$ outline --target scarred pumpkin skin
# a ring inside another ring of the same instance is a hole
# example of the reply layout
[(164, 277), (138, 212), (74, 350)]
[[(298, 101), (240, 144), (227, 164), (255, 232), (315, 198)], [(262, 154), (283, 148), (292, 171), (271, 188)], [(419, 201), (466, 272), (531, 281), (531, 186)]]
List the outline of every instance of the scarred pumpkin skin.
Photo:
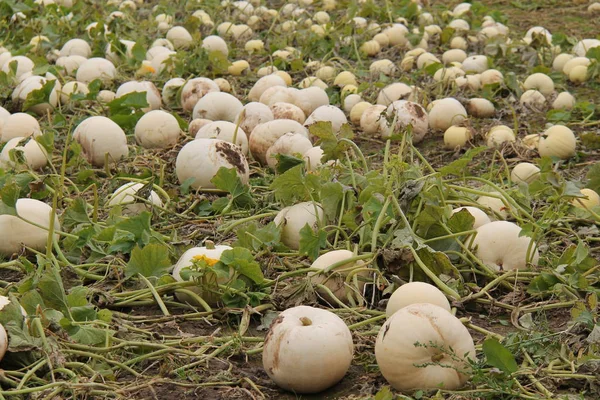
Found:
[(420, 389), (436, 389), (455, 390), (467, 383), (470, 368), (467, 359), (475, 359), (475, 348), (471, 335), (459, 320), (443, 308), (432, 304), (420, 303), (407, 306), (394, 313), (382, 327), (378, 335), (375, 346), (376, 360), (384, 377), (396, 390), (405, 391)]

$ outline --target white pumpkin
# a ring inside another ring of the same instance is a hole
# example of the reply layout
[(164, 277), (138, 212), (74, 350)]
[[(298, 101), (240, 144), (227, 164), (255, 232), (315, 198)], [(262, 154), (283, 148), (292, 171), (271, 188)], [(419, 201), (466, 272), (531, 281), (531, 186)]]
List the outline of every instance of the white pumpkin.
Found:
[(135, 197), (138, 191), (144, 187), (143, 183), (130, 182), (121, 186), (114, 191), (108, 203), (109, 208), (120, 204), (125, 212), (129, 214), (137, 214), (148, 210), (152, 205), (161, 206), (163, 205), (162, 201), (158, 194), (154, 191), (151, 191), (145, 202)]
[(396, 389), (402, 391), (417, 389), (437, 389), (454, 390), (464, 385), (468, 379), (469, 367), (467, 359), (475, 359), (475, 349), (472, 337), (462, 323), (445, 309), (432, 304), (419, 303), (407, 306), (394, 313), (380, 329), (375, 346), (376, 359), (384, 378)]
[(353, 355), (353, 343), (351, 334), (345, 323), (336, 315), (326, 310), (305, 306), (300, 306), (285, 310), (273, 322), (265, 339), (263, 351), (263, 366), (268, 375), (281, 388), (298, 393), (318, 393), (334, 385), (343, 378), (350, 366)]
[[(328, 273), (314, 272), (309, 273), (310, 280), (313, 285), (321, 284), (329, 288), (334, 296), (339, 300), (345, 303), (349, 303), (349, 297), (356, 299), (362, 297), (363, 290), (365, 285), (364, 277), (367, 276), (367, 271), (362, 271), (357, 274), (358, 286), (354, 286), (354, 279), (346, 285), (346, 278), (351, 271), (351, 269), (364, 268), (365, 264), (360, 261), (351, 261), (337, 267)], [(320, 256), (312, 263), (311, 268), (316, 268), (321, 270), (325, 270), (332, 265), (350, 258), (355, 257), (354, 253), (348, 250), (334, 250), (326, 253)], [(332, 306), (337, 307), (338, 303), (332, 298), (325, 291), (317, 289), (317, 292)]]
[(386, 309), (386, 316), (389, 318), (396, 312), (401, 309), (412, 304), (423, 303), (434, 304), (450, 312), (451, 308), (448, 300), (444, 294), (437, 287), (427, 283), (414, 281), (404, 284), (394, 291), (387, 304)]
[[(172, 275), (175, 280), (179, 282), (185, 281), (180, 273), (183, 269), (191, 266), (194, 259), (203, 259), (208, 265), (212, 266), (219, 261), (223, 252), (233, 248), (227, 245), (215, 245), (211, 242), (207, 241), (206, 245), (202, 247), (195, 247), (188, 250), (181, 256), (173, 268)], [(190, 286), (185, 288), (197, 294), (210, 305), (216, 305), (219, 300), (218, 296), (208, 290), (204, 290), (199, 286)], [(228, 280), (225, 278), (219, 278), (215, 275), (206, 274), (200, 284), (206, 288), (219, 284), (224, 284)], [(194, 305), (198, 305), (192, 296), (180, 292), (176, 292), (176, 296), (178, 300), (184, 303), (188, 303)]]
[(217, 173), (221, 167), (231, 168), (235, 168), (238, 176), (243, 183), (247, 183), (249, 179), (249, 170), (248, 163), (240, 147), (234, 144), (218, 139), (208, 139), (203, 138), (196, 139), (186, 144), (179, 152), (176, 161), (176, 174), (180, 183), (184, 183), (189, 179), (193, 179), (190, 187), (197, 189), (214, 189), (215, 187), (211, 180)]
[(533, 243), (531, 238), (527, 236), (520, 236), (521, 228), (512, 222), (502, 221), (494, 221), (479, 227), (471, 245), (475, 250), (475, 255), (485, 264), (496, 270), (502, 270), (523, 269), (527, 267), (527, 257), (528, 249), (531, 248), (531, 265), (536, 266), (539, 260), (539, 253), (537, 249), (537, 245)]
[(288, 133), (296, 133), (301, 134), (308, 138), (308, 132), (306, 128), (294, 120), (282, 119), (262, 123), (256, 126), (252, 131), (249, 138), (249, 148), (253, 157), (263, 165), (267, 165), (267, 152), (272, 145), (281, 137)]
[(298, 250), (300, 245), (300, 230), (308, 224), (314, 232), (318, 228), (319, 224), (323, 219), (324, 215), (322, 207), (318, 203), (310, 202), (302, 202), (292, 206), (286, 207), (279, 212), (274, 219), (274, 224), (282, 227), (281, 237), (281, 241), (291, 249)]
[[(23, 198), (16, 201), (16, 212), (22, 219), (15, 216), (6, 214), (0, 215), (0, 254), (9, 256), (20, 251), (22, 245), (41, 251), (45, 250), (48, 237), (48, 230), (50, 226), (50, 219), (52, 208), (45, 203), (34, 199)], [(55, 214), (54, 227), (55, 230), (60, 230), (60, 224), (57, 216)], [(25, 221), (30, 221), (41, 227), (35, 226)], [(58, 234), (56, 234), (56, 239), (58, 239)]]

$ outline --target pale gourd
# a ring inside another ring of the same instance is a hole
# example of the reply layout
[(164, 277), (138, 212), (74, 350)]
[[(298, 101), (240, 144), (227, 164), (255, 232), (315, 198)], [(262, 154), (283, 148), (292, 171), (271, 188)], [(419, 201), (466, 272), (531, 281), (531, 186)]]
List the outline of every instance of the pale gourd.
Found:
[(14, 167), (15, 163), (10, 159), (10, 151), (14, 149), (16, 151), (21, 151), (23, 155), (25, 164), (33, 170), (38, 170), (46, 166), (48, 159), (48, 154), (44, 147), (33, 138), (27, 138), (17, 137), (8, 141), (0, 153), (0, 167), (6, 168), (7, 167)]
[(511, 174), (511, 180), (515, 183), (519, 184), (524, 183), (528, 184), (534, 181), (540, 177), (540, 169), (532, 163), (523, 162), (518, 164), (512, 169)]
[(350, 366), (354, 352), (352, 337), (349, 329), (341, 318), (329, 311), (306, 306), (298, 306), (284, 311), (274, 320), (266, 336), (262, 353), (264, 369), (271, 379), (283, 389), (297, 393), (318, 393), (334, 385), (343, 378)]
[(178, 121), (173, 115), (161, 110), (153, 110), (143, 115), (137, 122), (134, 130), (136, 142), (144, 148), (166, 148), (174, 146), (177, 142), (181, 134), (181, 130)]
[(554, 83), (552, 79), (548, 75), (541, 73), (534, 73), (526, 78), (522, 86), (527, 90), (534, 89), (538, 91), (546, 97), (550, 95), (554, 92)]
[[(195, 247), (188, 250), (181, 256), (173, 268), (172, 275), (174, 279), (178, 282), (184, 281), (181, 273), (183, 269), (191, 266), (194, 259), (204, 260), (210, 266), (214, 266), (220, 259), (223, 252), (233, 248), (227, 245), (215, 245), (211, 242), (207, 241), (206, 245), (201, 247)], [(184, 288), (193, 292), (199, 296), (207, 303), (213, 306), (217, 304), (220, 299), (217, 294), (210, 291), (210, 288), (228, 282), (226, 277), (217, 278), (216, 274), (207, 274), (202, 278), (199, 286), (189, 286)], [(187, 303), (194, 305), (199, 305), (197, 300), (192, 296), (183, 292), (175, 291), (175, 295), (180, 302)]]
[(312, 112), (303, 124), (307, 127), (313, 124), (320, 121), (326, 121), (331, 122), (333, 131), (338, 133), (342, 126), (348, 122), (347, 119), (342, 110), (335, 106), (331, 105), (325, 105), (319, 107)]
[(372, 105), (365, 108), (361, 116), (360, 121), (360, 126), (364, 133), (371, 135), (375, 134), (379, 132), (381, 128), (381, 120), (385, 118), (385, 114), (387, 107), (382, 105)]
[(464, 147), (472, 137), (472, 131), (470, 128), (457, 126), (451, 126), (445, 131), (444, 136), (444, 144), (447, 149), (452, 150)]
[(469, 359), (475, 360), (476, 354), (472, 337), (460, 320), (441, 307), (431, 304), (420, 303), (409, 305), (394, 313), (380, 329), (375, 345), (375, 355), (382, 375), (396, 390), (405, 391), (420, 389), (436, 389), (454, 390), (463, 386), (469, 378)]
[(308, 132), (304, 126), (293, 120), (279, 119), (257, 125), (252, 131), (249, 138), (249, 148), (253, 157), (263, 165), (267, 165), (267, 152), (269, 149), (279, 138), (287, 133), (297, 133), (302, 134), (308, 138)]
[(466, 107), (468, 114), (477, 118), (489, 118), (494, 116), (496, 110), (494, 104), (490, 101), (484, 98), (473, 98), (468, 101)]
[(516, 137), (512, 129), (504, 125), (500, 125), (492, 128), (488, 133), (486, 138), (487, 140), (487, 146), (491, 148), (499, 147), (507, 143), (511, 143), (516, 141)]
[(175, 167), (177, 176), (180, 183), (191, 182), (190, 187), (196, 189), (215, 189), (216, 187), (211, 181), (221, 167), (230, 169), (234, 168), (242, 183), (248, 183), (249, 177), (249, 169), (247, 160), (240, 147), (229, 142), (217, 139), (212, 139), (200, 138), (187, 143), (178, 153)]
[(116, 94), (116, 98), (122, 97), (129, 93), (136, 92), (145, 93), (148, 106), (143, 108), (142, 111), (147, 112), (152, 110), (156, 110), (160, 109), (162, 102), (161, 94), (153, 83), (149, 81), (130, 81), (123, 84), (117, 89)]
[(120, 205), (126, 214), (138, 214), (142, 212), (151, 209), (153, 205), (161, 207), (163, 203), (159, 195), (154, 191), (152, 189), (146, 199), (138, 198), (138, 191), (145, 186), (143, 183), (129, 182), (116, 189), (111, 196), (107, 207), (113, 207), (117, 205)]
[[(35, 199), (21, 198), (16, 201), (16, 212), (19, 217), (6, 214), (0, 215), (0, 254), (7, 257), (19, 252), (23, 245), (39, 251), (45, 251), (48, 240), (49, 231), (51, 220), (52, 208), (45, 203)], [(54, 217), (54, 231), (60, 231), (60, 225), (57, 214)], [(54, 234), (57, 241), (58, 239), (58, 234)]]
[(208, 93), (221, 91), (216, 83), (208, 78), (200, 77), (191, 79), (184, 84), (180, 96), (180, 102), (184, 110), (189, 112), (193, 110), (197, 102)]
[(542, 110), (545, 107), (546, 99), (542, 93), (536, 90), (531, 89), (524, 92), (521, 96), (519, 101), (521, 105), (536, 111)]
[(277, 75), (271, 74), (260, 78), (254, 85), (251, 89), (248, 94), (248, 99), (251, 101), (259, 101), (263, 93), (269, 88), (274, 86), (278, 86), (287, 87), (287, 85), (283, 78), (282, 78)]
[(283, 155), (292, 156), (296, 155), (301, 156), (307, 151), (313, 147), (311, 142), (303, 133), (286, 133), (275, 141), (272, 146), (270, 146), (266, 153), (266, 158), (268, 166), (274, 170), (278, 163), (277, 155)]
[(181, 26), (175, 26), (168, 30), (166, 37), (169, 41), (171, 41), (176, 49), (185, 49), (191, 46), (193, 39), (191, 35), (188, 30)]
[[(310, 272), (308, 276), (313, 285), (323, 285), (328, 288), (337, 299), (347, 304), (350, 302), (349, 298), (357, 299), (362, 297), (363, 290), (365, 285), (365, 279), (369, 271), (359, 271), (356, 275), (356, 286), (354, 278), (347, 282), (346, 280), (349, 274), (355, 269), (366, 267), (364, 263), (360, 261), (350, 261), (333, 269), (329, 273), (314, 272)], [(354, 257), (354, 253), (348, 250), (334, 250), (326, 253), (320, 256), (312, 263), (311, 268), (316, 268), (322, 270), (326, 269), (332, 265)], [(329, 304), (334, 307), (340, 306), (326, 291), (316, 288), (317, 292)]]
[(99, 79), (104, 83), (107, 84), (113, 81), (116, 76), (116, 68), (112, 62), (104, 58), (90, 58), (81, 64), (77, 70), (76, 76), (76, 80), (88, 84), (94, 80)]
[(576, 99), (571, 93), (567, 92), (560, 92), (552, 104), (552, 109), (562, 109), (569, 110), (573, 109), (576, 103)]
[(525, 269), (529, 260), (533, 266), (536, 266), (539, 260), (539, 253), (535, 244), (529, 236), (520, 236), (521, 228), (517, 225), (511, 222), (503, 221), (494, 221), (477, 228), (477, 232), (471, 244), (471, 248), (475, 250), (474, 254), (485, 264), (494, 270), (499, 271), (506, 271), (516, 269)]
[(401, 286), (393, 292), (386, 306), (386, 314), (387, 318), (391, 317), (394, 313), (403, 308), (412, 304), (423, 303), (427, 303), (436, 305), (450, 312), (451, 308), (448, 300), (444, 294), (437, 287), (427, 283), (414, 281), (407, 283)]
[(320, 146), (314, 146), (309, 149), (303, 154), (303, 158), (307, 171), (314, 171), (318, 169), (322, 164), (322, 160), (324, 152)]
[(7, 142), (13, 138), (22, 137), (36, 137), (42, 134), (38, 121), (31, 115), (24, 113), (15, 113), (7, 116), (3, 119), (3, 123), (0, 123), (0, 143)]
[(509, 214), (508, 213), (509, 208), (507, 207), (505, 203), (502, 199), (502, 195), (498, 192), (489, 192), (495, 196), (481, 196), (475, 201), (480, 205), (488, 208), (494, 213), (498, 215), (503, 219), (507, 218)]
[(114, 163), (127, 156), (129, 151), (125, 134), (121, 127), (107, 117), (99, 116), (94, 116), (86, 119), (77, 126), (73, 133), (73, 138), (81, 145), (84, 156), (90, 164), (101, 167), (105, 165), (105, 162)]
[(581, 208), (589, 209), (600, 206), (600, 195), (592, 189), (585, 188), (580, 190), (583, 197), (574, 198), (571, 202), (572, 205), (576, 207)]
[(348, 114), (349, 114), (354, 106), (362, 101), (362, 99), (361, 95), (354, 93), (353, 94), (349, 94), (344, 97), (342, 103), (344, 112)]
[(244, 155), (248, 155), (248, 141), (246, 133), (234, 123), (223, 121), (213, 121), (204, 125), (198, 129), (195, 135), (195, 139), (205, 138), (208, 139), (218, 139), (237, 144), (241, 149)]
[(472, 228), (476, 229), (481, 226), (490, 222), (491, 221), (487, 214), (480, 209), (476, 207), (470, 206), (465, 206), (463, 207), (459, 207), (452, 210), (452, 214), (465, 210), (471, 214), (474, 218), (474, 222)]
[(562, 159), (567, 159), (575, 155), (576, 151), (576, 140), (575, 136), (571, 130), (565, 126), (559, 125), (555, 125), (546, 130), (543, 135), (539, 140), (538, 149), (540, 156), (545, 157), (554, 157)]
[(318, 203), (310, 202), (303, 202), (282, 209), (274, 218), (274, 223), (281, 228), (281, 242), (293, 250), (298, 250), (300, 246), (300, 230), (307, 225), (314, 231), (316, 231), (324, 217), (324, 212), (322, 208)]
[(251, 133), (257, 125), (274, 120), (274, 116), (269, 106), (258, 102), (250, 102), (244, 106), (235, 118), (234, 123), (240, 127), (245, 133)]
[(467, 117), (467, 111), (459, 101), (453, 98), (444, 98), (446, 99), (437, 100), (432, 103), (432, 107), (429, 111), (429, 124), (432, 129), (438, 131), (444, 131), (453, 125), (460, 125)]
[(371, 103), (364, 101), (360, 101), (360, 102), (354, 105), (350, 111), (349, 116), (350, 121), (355, 125), (360, 125), (360, 121), (363, 114), (367, 108), (371, 107)]
[(428, 116), (426, 110), (420, 105), (411, 101), (401, 100), (397, 100), (390, 104), (386, 110), (385, 116), (379, 120), (380, 124), (380, 131), (383, 138), (388, 138), (394, 135), (403, 134), (407, 129), (411, 129), (412, 133), (412, 139), (413, 143), (417, 143), (421, 142), (427, 133), (429, 125)]
[(198, 100), (193, 109), (193, 118), (197, 118), (208, 119), (214, 121), (224, 121), (233, 122), (243, 107), (242, 103), (234, 96), (228, 93), (214, 91), (208, 93)]
[(290, 103), (280, 102), (276, 102), (270, 106), (271, 111), (273, 115), (274, 119), (288, 119), (293, 120), (301, 124), (305, 122), (306, 118), (305, 114), (299, 107), (295, 105)]
[(412, 94), (413, 89), (405, 83), (397, 82), (389, 85), (385, 87), (379, 92), (376, 103), (382, 105), (387, 106), (394, 102), (398, 100), (406, 100)]

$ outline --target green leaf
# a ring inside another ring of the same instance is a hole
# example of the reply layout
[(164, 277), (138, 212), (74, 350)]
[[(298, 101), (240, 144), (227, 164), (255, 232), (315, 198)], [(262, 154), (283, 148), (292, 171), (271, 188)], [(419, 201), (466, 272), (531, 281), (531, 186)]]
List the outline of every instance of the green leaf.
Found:
[(12, 181), (12, 182), (5, 184), (0, 190), (0, 215), (4, 214), (16, 216), (17, 215), (16, 208), (16, 203), (20, 196), (20, 189), (16, 182)]
[(339, 213), (340, 204), (342, 200), (345, 193), (344, 188), (339, 182), (329, 182), (322, 185), (320, 193), (321, 205), (324, 211), (326, 217), (330, 220), (334, 220)]
[(580, 138), (582, 143), (587, 149), (592, 150), (596, 150), (600, 149), (600, 134), (593, 132), (592, 132), (581, 133)]
[(131, 52), (133, 56), (133, 57), (137, 62), (141, 62), (145, 59), (146, 55), (146, 51), (143, 46), (140, 42), (136, 42), (132, 48)]
[(269, 188), (274, 191), (275, 197), (280, 201), (286, 204), (292, 203), (296, 200), (301, 201), (305, 201), (310, 200), (311, 196), (318, 197), (318, 192), (320, 188), (319, 178), (315, 175), (311, 174), (306, 174), (302, 165), (299, 165), (288, 170), (275, 178)]
[(350, 146), (348, 143), (338, 141), (342, 138), (352, 140), (354, 134), (351, 128), (346, 124), (344, 124), (336, 136), (330, 121), (319, 121), (309, 126), (309, 131), (311, 135), (320, 139), (315, 144), (320, 146), (323, 151), (323, 155), (322, 160), (338, 160)]
[(73, 340), (78, 343), (92, 346), (101, 344), (105, 342), (107, 336), (113, 336), (114, 332), (107, 329), (101, 329), (86, 325), (74, 325), (66, 318), (61, 321), (61, 325)]
[(232, 203), (239, 208), (247, 208), (256, 205), (251, 195), (249, 186), (243, 183), (239, 177), (235, 168), (231, 168), (221, 167), (211, 181), (215, 186), (218, 189), (228, 192), (232, 197)]
[(137, 215), (126, 219), (120, 222), (116, 226), (117, 228), (131, 233), (134, 237), (137, 244), (142, 246), (149, 243), (150, 238), (152, 233), (151, 226), (151, 213), (147, 211), (143, 211), (143, 212)]
[(89, 290), (83, 286), (77, 286), (72, 288), (67, 296), (67, 302), (70, 307), (80, 307), (88, 305), (87, 295)]
[(391, 390), (389, 386), (384, 386), (384, 387), (380, 389), (377, 393), (374, 398), (374, 400), (393, 400), (396, 398), (395, 397)]
[(497, 340), (498, 339), (490, 338), (484, 341), (482, 348), (487, 360), (487, 363), (494, 367), (495, 367), (508, 374), (512, 374), (518, 370), (518, 366), (512, 353)]
[(546, 293), (554, 287), (554, 286), (561, 281), (557, 277), (550, 273), (545, 272), (541, 272), (540, 274), (531, 280), (527, 289), (527, 293), (533, 295), (537, 295), (541, 294)]
[(276, 154), (277, 163), (276, 168), (276, 172), (280, 174), (298, 165), (306, 163), (302, 158), (300, 158), (285, 154)]
[(254, 223), (245, 225), (236, 231), (237, 240), (234, 245), (237, 247), (244, 247), (251, 250), (256, 251), (272, 248), (280, 243), (281, 229), (272, 222), (262, 228), (258, 223), (254, 222)]
[(8, 351), (13, 352), (26, 352), (41, 348), (42, 346), (41, 338), (36, 338), (30, 335), (28, 329), (21, 324), (15, 319), (4, 324), (3, 325), (6, 330), (7, 334), (10, 339), (8, 342)]
[(23, 112), (34, 106), (40, 104), (49, 103), (50, 95), (56, 84), (56, 80), (48, 80), (40, 89), (34, 90), (30, 92), (27, 96), (25, 101), (23, 105)]
[(137, 275), (138, 273), (145, 277), (159, 277), (166, 273), (171, 264), (168, 253), (169, 250), (167, 246), (159, 243), (152, 243), (141, 248), (137, 246), (132, 250), (131, 257), (125, 269), (125, 276), (129, 278), (129, 277)]
[(594, 190), (599, 193), (600, 193), (600, 162), (596, 162), (595, 164), (591, 166), (586, 176), (588, 182), (586, 186), (586, 187)]
[(218, 262), (231, 268), (232, 268), (258, 285), (264, 281), (264, 276), (259, 264), (255, 260), (253, 255), (248, 249), (241, 247), (234, 247), (233, 249), (225, 250), (222, 254)]
[(302, 254), (307, 255), (311, 260), (315, 260), (319, 255), (319, 251), (327, 246), (327, 236), (326, 232), (320, 229), (316, 233), (308, 223), (300, 230), (300, 240), (299, 253)]
[(146, 98), (147, 94), (146, 92), (131, 92), (113, 100), (107, 104), (111, 121), (112, 120), (124, 129), (133, 128), (137, 122), (144, 114), (141, 110), (149, 105)]
[(44, 301), (47, 306), (59, 310), (65, 314), (68, 314), (68, 309), (69, 307), (61, 278), (57, 270), (53, 268), (49, 268), (44, 273), (40, 279), (37, 286)]
[(476, 147), (468, 150), (460, 159), (456, 160), (449, 164), (439, 169), (439, 171), (442, 176), (451, 175), (463, 176), (466, 173), (468, 164), (478, 155), (483, 152), (487, 150), (487, 147)]
[(472, 229), (475, 219), (471, 213), (467, 209), (463, 209), (455, 213), (449, 218), (447, 226), (451, 231), (453, 233), (457, 233), (466, 231)]

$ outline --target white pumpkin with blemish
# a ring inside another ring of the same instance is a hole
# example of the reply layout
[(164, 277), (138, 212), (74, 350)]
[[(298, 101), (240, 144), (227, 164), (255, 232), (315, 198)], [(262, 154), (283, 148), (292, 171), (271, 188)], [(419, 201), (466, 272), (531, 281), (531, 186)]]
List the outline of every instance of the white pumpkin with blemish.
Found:
[(375, 355), (381, 372), (386, 380), (397, 390), (406, 391), (417, 389), (437, 389), (456, 390), (468, 382), (470, 369), (468, 359), (475, 359), (476, 355), (473, 340), (469, 332), (459, 320), (443, 308), (433, 304), (417, 303), (404, 307), (392, 315), (380, 329), (375, 346)]
[(184, 183), (191, 179), (190, 187), (197, 189), (215, 189), (216, 187), (211, 181), (221, 167), (236, 169), (237, 175), (244, 184), (248, 183), (249, 177), (249, 170), (248, 163), (240, 147), (232, 143), (217, 139), (208, 139), (203, 138), (196, 139), (186, 144), (180, 151), (177, 156), (176, 163), (176, 174), (180, 183)]
[(342, 319), (329, 311), (306, 306), (298, 306), (284, 311), (274, 320), (266, 336), (263, 351), (263, 366), (267, 374), (281, 388), (298, 393), (318, 393), (334, 385), (343, 378), (350, 366), (354, 352), (352, 337), (350, 331)]

